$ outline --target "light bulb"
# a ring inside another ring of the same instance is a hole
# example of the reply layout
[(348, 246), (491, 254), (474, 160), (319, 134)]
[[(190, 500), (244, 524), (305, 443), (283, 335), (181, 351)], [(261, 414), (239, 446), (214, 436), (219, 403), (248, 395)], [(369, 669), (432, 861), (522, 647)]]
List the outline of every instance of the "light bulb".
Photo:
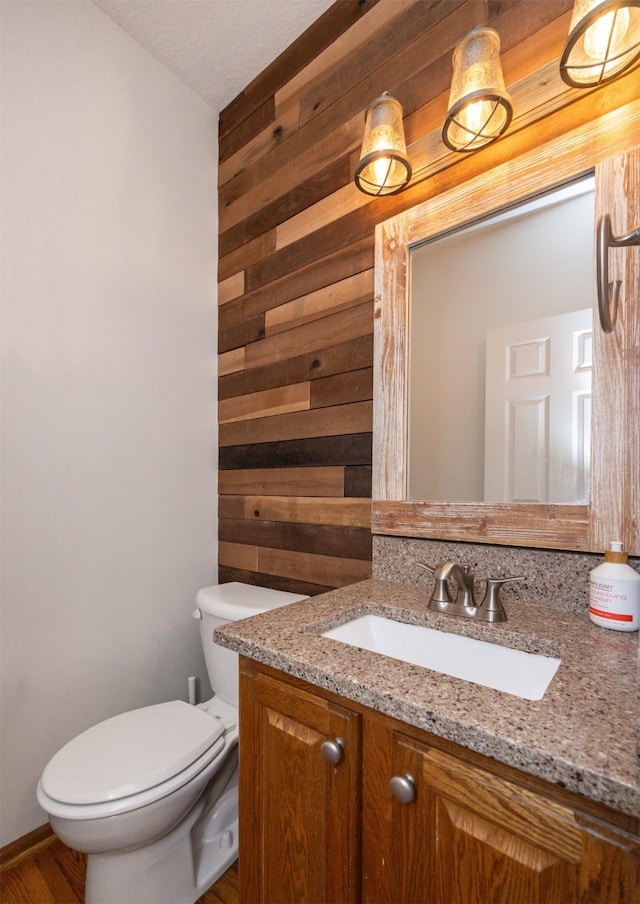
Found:
[(592, 59), (599, 62), (616, 55), (623, 45), (624, 39), (628, 31), (630, 18), (628, 9), (624, 7), (612, 10), (600, 16), (586, 31), (584, 37), (584, 49), (587, 55)]
[(491, 101), (482, 100), (478, 100), (466, 106), (460, 113), (458, 117), (462, 126), (472, 133), (479, 134), (491, 116), (493, 104)]
[(374, 180), (377, 185), (385, 185), (390, 174), (390, 169), (392, 165), (391, 159), (387, 157), (381, 157), (373, 162), (371, 165), (374, 175)]

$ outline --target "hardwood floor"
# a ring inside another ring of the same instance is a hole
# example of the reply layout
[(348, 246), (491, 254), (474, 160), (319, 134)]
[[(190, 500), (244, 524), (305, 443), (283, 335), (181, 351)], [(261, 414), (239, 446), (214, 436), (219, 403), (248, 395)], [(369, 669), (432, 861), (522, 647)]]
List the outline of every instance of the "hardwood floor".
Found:
[[(82, 904), (84, 899), (85, 865), (86, 857), (68, 848), (56, 838), (27, 857), (0, 872), (0, 901), (4, 904)], [(197, 904), (239, 904), (237, 863), (235, 864), (199, 899)], [(138, 904), (134, 900), (121, 904)]]

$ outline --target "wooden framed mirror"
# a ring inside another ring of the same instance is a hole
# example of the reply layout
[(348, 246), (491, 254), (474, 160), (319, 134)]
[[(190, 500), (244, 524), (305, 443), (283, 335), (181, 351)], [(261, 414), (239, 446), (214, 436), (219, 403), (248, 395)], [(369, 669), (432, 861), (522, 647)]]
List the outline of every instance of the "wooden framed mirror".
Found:
[(612, 252), (610, 279), (621, 279), (623, 302), (616, 330), (607, 334), (600, 327), (596, 308), (594, 260), (585, 263), (593, 272), (593, 363), (590, 488), (586, 504), (420, 501), (407, 498), (409, 368), (408, 364), (410, 295), (409, 264), (411, 251), (422, 243), (595, 171), (595, 225), (601, 214), (610, 213), (617, 233), (629, 231), (640, 223), (640, 100), (627, 105), (486, 172), (384, 222), (376, 227), (376, 279), (374, 309), (374, 436), (372, 533), (568, 550), (601, 551), (613, 540), (620, 540), (631, 554), (640, 555), (640, 248)]

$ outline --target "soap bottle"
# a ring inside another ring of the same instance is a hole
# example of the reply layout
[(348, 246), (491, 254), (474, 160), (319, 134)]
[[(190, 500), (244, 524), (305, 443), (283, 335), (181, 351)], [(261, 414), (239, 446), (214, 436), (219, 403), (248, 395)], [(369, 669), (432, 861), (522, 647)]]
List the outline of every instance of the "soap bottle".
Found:
[(627, 553), (622, 551), (622, 542), (611, 542), (611, 549), (605, 552), (605, 562), (591, 571), (589, 578), (589, 615), (594, 624), (611, 629), (623, 631), (637, 631), (640, 627), (640, 574), (627, 563), (628, 557)]

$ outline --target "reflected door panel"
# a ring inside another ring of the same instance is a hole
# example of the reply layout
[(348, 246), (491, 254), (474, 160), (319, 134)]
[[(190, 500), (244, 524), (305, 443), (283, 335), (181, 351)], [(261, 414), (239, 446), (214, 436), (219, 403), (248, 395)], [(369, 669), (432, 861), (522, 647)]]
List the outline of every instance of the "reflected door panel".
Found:
[(535, 503), (588, 501), (591, 392), (592, 315), (590, 308), (566, 314), (503, 326), (487, 331), (486, 346), (484, 497), (486, 501), (501, 502)]

